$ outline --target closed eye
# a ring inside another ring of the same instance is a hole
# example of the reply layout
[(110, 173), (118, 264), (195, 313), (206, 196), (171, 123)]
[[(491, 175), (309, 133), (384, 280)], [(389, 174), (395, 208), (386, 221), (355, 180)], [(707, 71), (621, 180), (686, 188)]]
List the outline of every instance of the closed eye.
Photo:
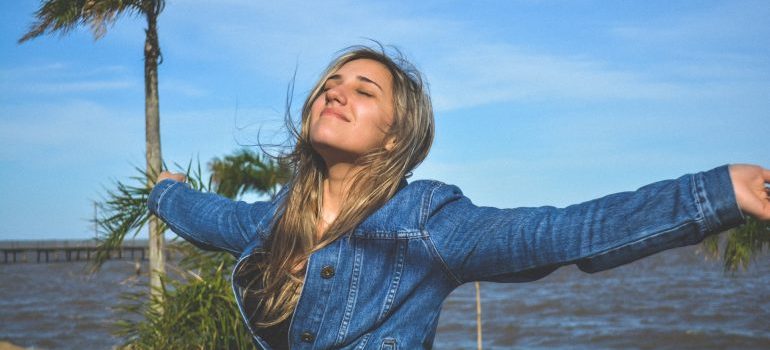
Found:
[(357, 90), (357, 94), (358, 93), (367, 97), (373, 97), (374, 95), (364, 90), (359, 90), (361, 89)]

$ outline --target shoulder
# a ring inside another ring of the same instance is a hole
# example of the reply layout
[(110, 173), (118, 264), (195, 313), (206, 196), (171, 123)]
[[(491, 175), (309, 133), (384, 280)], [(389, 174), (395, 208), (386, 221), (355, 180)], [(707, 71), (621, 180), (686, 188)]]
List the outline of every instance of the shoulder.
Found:
[(449, 203), (463, 198), (463, 194), (459, 187), (435, 180), (416, 180), (403, 187), (386, 203), (367, 218), (359, 227), (359, 231), (376, 232), (418, 232), (423, 230), (428, 219)]
[(435, 180), (417, 180), (411, 184), (415, 186), (416, 191), (420, 192), (426, 209), (430, 209), (444, 204), (450, 201), (463, 197), (463, 192), (458, 186)]
[(418, 180), (413, 182), (403, 190), (408, 190), (404, 196), (416, 198), (420, 200), (419, 207), (421, 216), (420, 220), (423, 225), (426, 219), (434, 214), (446, 205), (450, 203), (464, 198), (463, 192), (458, 186), (435, 180)]

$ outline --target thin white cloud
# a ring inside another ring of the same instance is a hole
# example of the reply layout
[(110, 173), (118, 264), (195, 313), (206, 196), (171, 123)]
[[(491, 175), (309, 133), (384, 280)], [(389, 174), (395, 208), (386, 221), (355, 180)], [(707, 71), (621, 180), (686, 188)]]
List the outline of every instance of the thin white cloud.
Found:
[[(169, 159), (179, 161), (178, 157), (182, 156), (186, 158), (189, 152), (200, 152), (207, 157), (216, 156), (227, 153), (236, 148), (254, 146), (258, 144), (273, 144), (284, 141), (282, 111), (250, 106), (234, 106), (230, 108), (219, 108), (170, 111), (162, 114), (162, 130), (173, 130), (162, 135), (165, 152)], [(207, 127), (200, 128), (200, 124)]]
[(142, 86), (138, 79), (128, 75), (128, 68), (118, 65), (90, 66), (85, 68), (66, 62), (53, 62), (36, 66), (20, 66), (3, 69), (0, 74), (3, 79), (0, 85), (0, 90), (7, 96), (19, 94), (76, 94), (86, 92), (95, 92), (111, 90), (117, 90), (134, 89)]
[(757, 45), (750, 37), (765, 37), (770, 34), (770, 29), (767, 25), (767, 20), (770, 16), (770, 3), (760, 0), (758, 1), (732, 1), (719, 3), (715, 6), (703, 6), (701, 10), (695, 10), (682, 15), (648, 19), (640, 23), (629, 23), (617, 25), (611, 32), (622, 39), (633, 41), (638, 44), (645, 44), (654, 49), (661, 50), (675, 50), (685, 52), (690, 51), (696, 55), (702, 55), (704, 50), (692, 50), (717, 43), (722, 45), (726, 44), (731, 45), (742, 42), (749, 45)]
[(81, 100), (62, 103), (20, 106), (3, 106), (0, 110), (0, 161), (22, 160), (33, 163), (53, 163), (67, 166), (68, 161), (77, 164), (85, 158), (100, 157), (112, 157), (122, 154), (130, 154), (133, 150), (143, 150), (143, 111), (139, 110), (133, 113), (122, 108), (116, 109), (94, 102)]
[[(221, 64), (235, 64), (247, 70), (257, 71), (283, 81), (292, 76), (295, 66), (299, 66), (298, 77), (301, 81), (314, 78), (338, 49), (355, 44), (368, 44), (367, 38), (377, 39), (386, 44), (395, 42), (403, 47), (419, 47), (444, 35), (450, 36), (460, 30), (456, 21), (409, 14), (403, 6), (386, 3), (353, 3), (345, 1), (315, 2), (286, 2), (256, 3), (249, 1), (229, 1), (227, 6), (202, 2), (185, 3), (168, 14), (169, 25), (181, 29), (165, 36), (171, 40), (166, 42), (167, 46), (198, 58), (217, 60)], [(227, 18), (227, 21), (209, 22), (204, 31), (198, 24), (202, 18)], [(199, 41), (213, 44), (218, 49), (205, 51), (200, 50)], [(183, 31), (196, 33), (183, 38), (172, 33)]]
[(551, 100), (574, 99), (604, 100), (617, 99), (664, 99), (681, 98), (693, 93), (688, 87), (673, 82), (657, 81), (638, 72), (628, 71), (606, 67), (605, 63), (585, 57), (568, 57), (524, 52), (510, 45), (490, 45), (476, 44), (446, 54), (435, 63), (431, 64), (434, 102), (437, 110), (443, 111), (491, 103), (521, 100)]
[(96, 76), (101, 77), (105, 75), (123, 75), (130, 73), (128, 67), (120, 65), (89, 66), (83, 67), (80, 65), (69, 62), (51, 62), (38, 65), (24, 65), (13, 67), (9, 67), (0, 69), (0, 76), (9, 79), (20, 79), (65, 78), (79, 79)]
[[(439, 112), (499, 102), (559, 100), (568, 99), (605, 101), (616, 100), (666, 100), (700, 98), (721, 95), (727, 88), (704, 81), (692, 81), (666, 73), (693, 71), (707, 72), (712, 63), (707, 61), (702, 69), (690, 62), (660, 62), (669, 69), (662, 74), (637, 66), (619, 66), (607, 58), (592, 56), (578, 52), (572, 55), (557, 54), (526, 49), (512, 41), (501, 43), (481, 31), (472, 23), (450, 18), (439, 18), (428, 13), (416, 15), (398, 6), (384, 3), (353, 4), (347, 1), (332, 1), (320, 3), (275, 2), (266, 4), (247, 1), (229, 1), (225, 7), (200, 1), (181, 4), (169, 14), (170, 25), (197, 33), (183, 38), (168, 34), (167, 46), (197, 57), (209, 56), (213, 59), (267, 75), (279, 81), (287, 81), (298, 66), (298, 91), (309, 85), (337, 49), (356, 43), (366, 43), (365, 37), (375, 38), (385, 43), (396, 43), (415, 52), (421, 61), (417, 62), (425, 71), (431, 84), (435, 107)], [(215, 43), (217, 49), (200, 52), (195, 40)], [(206, 18), (228, 18), (224, 21), (210, 23), (204, 29), (198, 26), (204, 13)], [(689, 31), (697, 32), (697, 25)], [(625, 30), (615, 28), (617, 34)], [(726, 76), (733, 72), (723, 71)]]
[(102, 80), (80, 81), (56, 82), (26, 83), (19, 85), (12, 86), (9, 84), (4, 86), (2, 89), (7, 91), (14, 90), (21, 92), (47, 94), (64, 94), (88, 92), (95, 92), (109, 90), (115, 90), (134, 89), (141, 86), (135, 79), (121, 79), (119, 80)]
[(210, 95), (210, 91), (195, 85), (185, 80), (174, 78), (163, 77), (163, 78), (159, 80), (159, 91), (164, 94), (168, 93), (177, 94), (189, 97), (205, 97)]
[(52, 72), (60, 71), (66, 68), (67, 64), (60, 62), (52, 62), (48, 63), (39, 65), (32, 65), (22, 66), (10, 68), (4, 68), (0, 69), (0, 76), (6, 79), (16, 78), (21, 77), (25, 77), (34, 74), (40, 74), (42, 73), (49, 74)]

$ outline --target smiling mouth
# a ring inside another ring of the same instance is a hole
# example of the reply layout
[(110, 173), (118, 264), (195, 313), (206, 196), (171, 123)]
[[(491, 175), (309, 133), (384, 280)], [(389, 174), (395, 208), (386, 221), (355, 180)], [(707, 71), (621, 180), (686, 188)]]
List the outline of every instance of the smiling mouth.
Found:
[(322, 116), (328, 116), (337, 118), (347, 122), (351, 121), (341, 113), (331, 108), (324, 108), (320, 114)]

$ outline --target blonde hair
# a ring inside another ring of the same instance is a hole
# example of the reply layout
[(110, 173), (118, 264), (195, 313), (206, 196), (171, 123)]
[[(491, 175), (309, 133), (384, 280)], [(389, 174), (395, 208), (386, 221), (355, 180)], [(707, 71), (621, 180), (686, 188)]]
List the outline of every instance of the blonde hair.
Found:
[[(282, 158), (291, 164), (294, 172), (288, 184), (289, 189), (274, 218), (271, 235), (266, 245), (269, 249), (264, 260), (244, 265), (253, 277), (244, 293), (244, 298), (249, 297), (255, 304), (250, 320), (256, 327), (272, 326), (292, 316), (304, 281), (294, 267), (305, 263), (310, 254), (322, 248), (351, 231), (395, 194), (402, 179), (411, 176), (411, 171), (424, 160), (432, 144), (434, 133), (433, 113), (427, 86), (418, 70), (397, 50), (390, 56), (382, 46), (377, 49), (358, 46), (347, 49), (331, 62), (304, 102), (301, 114), (301, 127), (299, 131), (294, 127), (287, 111), (287, 126), (296, 139), (293, 151)], [(385, 66), (392, 76), (394, 112), (393, 121), (385, 137), (395, 140), (393, 147), (374, 149), (358, 158), (355, 165), (364, 170), (353, 173), (337, 218), (328, 226), (320, 240), (317, 235), (318, 222), (322, 219), (323, 181), (327, 175), (325, 162), (311, 144), (309, 134), (310, 112), (313, 101), (320, 96), (325, 81), (346, 63), (360, 59), (374, 60)]]

